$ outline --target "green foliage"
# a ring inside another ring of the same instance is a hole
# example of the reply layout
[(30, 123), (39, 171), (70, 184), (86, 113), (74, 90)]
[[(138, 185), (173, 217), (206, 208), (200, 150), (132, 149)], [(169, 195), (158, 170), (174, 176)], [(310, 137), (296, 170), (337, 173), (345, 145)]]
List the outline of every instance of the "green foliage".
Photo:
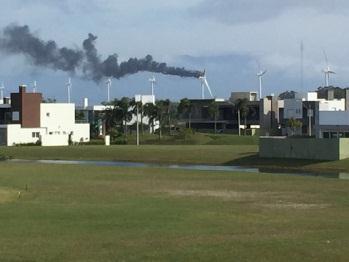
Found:
[(297, 130), (298, 129), (302, 127), (302, 123), (301, 121), (297, 119), (292, 118), (287, 121), (286, 126), (290, 128), (292, 132), (292, 135), (296, 135), (295, 134)]

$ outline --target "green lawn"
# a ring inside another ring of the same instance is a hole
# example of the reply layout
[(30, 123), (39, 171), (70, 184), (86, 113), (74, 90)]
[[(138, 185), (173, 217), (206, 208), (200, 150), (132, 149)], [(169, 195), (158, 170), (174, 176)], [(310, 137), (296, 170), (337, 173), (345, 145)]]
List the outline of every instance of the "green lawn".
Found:
[(0, 154), (13, 158), (28, 159), (44, 159), (99, 160), (129, 161), (140, 162), (169, 163), (196, 163), (219, 164), (225, 164), (243, 156), (248, 156), (256, 154), (258, 147), (254, 145), (238, 145), (240, 146), (212, 145), (143, 145), (139, 147), (127, 145), (112, 146), (108, 147), (102, 146), (91, 146), (50, 147), (36, 147), (32, 146), (14, 147), (0, 147)]
[(183, 164), (200, 164), (223, 165), (237, 165), (253, 167), (262, 167), (278, 169), (315, 171), (323, 172), (334, 171), (349, 172), (349, 159), (338, 161), (317, 161), (305, 160), (283, 159), (264, 159), (258, 157), (258, 145), (143, 145), (139, 147), (128, 145), (123, 145), (106, 147), (99, 145), (90, 145), (89, 146), (47, 147), (24, 146), (20, 147), (0, 147), (0, 156), (22, 159), (52, 159), (75, 160), (95, 160), (126, 161), (156, 163)]
[(347, 261), (349, 254), (349, 212), (348, 181), (310, 177), (295, 177), (280, 175), (260, 175), (244, 173), (208, 172), (143, 168), (128, 168), (8, 163), (0, 162), (0, 261), (7, 261)]

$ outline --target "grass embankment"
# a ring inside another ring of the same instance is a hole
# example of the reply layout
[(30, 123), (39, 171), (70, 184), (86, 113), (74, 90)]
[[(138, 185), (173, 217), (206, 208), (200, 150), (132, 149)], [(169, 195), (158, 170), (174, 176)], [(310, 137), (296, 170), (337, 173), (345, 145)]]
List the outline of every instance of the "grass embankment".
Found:
[(306, 160), (284, 159), (264, 159), (258, 157), (258, 145), (143, 145), (139, 147), (129, 145), (109, 146), (89, 146), (51, 147), (0, 147), (0, 154), (7, 158), (38, 160), (48, 159), (53, 160), (95, 160), (118, 161), (144, 162), (149, 163), (176, 164), (198, 164), (221, 165), (235, 165), (264, 168), (295, 170), (319, 172), (349, 172), (349, 159), (338, 161), (318, 161)]
[[(222, 134), (200, 133), (188, 133), (182, 136), (178, 135), (175, 136), (163, 135), (160, 140), (158, 135), (150, 134), (145, 134), (140, 136), (140, 143), (144, 145), (258, 145), (259, 136), (240, 136), (228, 134)], [(127, 141), (128, 145), (136, 145), (136, 138), (135, 134), (131, 134), (133, 135), (128, 135), (126, 140), (122, 139), (117, 141)], [(104, 144), (104, 140), (92, 140), (90, 144), (97, 144), (101, 145)]]
[[(286, 261), (347, 261), (349, 254), (349, 205), (348, 190), (349, 182), (332, 179), (232, 173), (219, 173), (162, 169), (124, 168), (0, 163), (0, 199), (0, 228), (0, 247), (1, 261)], [(21, 198), (17, 197), (18, 191), (22, 191)]]
[(195, 146), (175, 145), (143, 145), (140, 147), (125, 145), (107, 147), (103, 146), (81, 146), (59, 147), (4, 147), (0, 148), (0, 152), (4, 155), (12, 158), (23, 159), (52, 159), (75, 160), (99, 160), (122, 161), (144, 162), (163, 163), (174, 163), (179, 164), (188, 163), (224, 164), (241, 157), (256, 154), (257, 150), (257, 146), (221, 146), (199, 145)]

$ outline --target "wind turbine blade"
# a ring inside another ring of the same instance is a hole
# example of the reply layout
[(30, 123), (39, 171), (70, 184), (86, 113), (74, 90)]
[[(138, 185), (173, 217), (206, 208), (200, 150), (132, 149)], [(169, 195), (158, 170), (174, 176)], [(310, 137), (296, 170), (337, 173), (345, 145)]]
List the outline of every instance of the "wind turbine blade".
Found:
[(212, 93), (211, 89), (207, 81), (207, 79), (205, 79), (204, 82), (210, 94), (211, 98), (215, 98), (214, 97)]
[(328, 57), (326, 52), (323, 48), (323, 53), (325, 58), (326, 64), (326, 66), (329, 66)]

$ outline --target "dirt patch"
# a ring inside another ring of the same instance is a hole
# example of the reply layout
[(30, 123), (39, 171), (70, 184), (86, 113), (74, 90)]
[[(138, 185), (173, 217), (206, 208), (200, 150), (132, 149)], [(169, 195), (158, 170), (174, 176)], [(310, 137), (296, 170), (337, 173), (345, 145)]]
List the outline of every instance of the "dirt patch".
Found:
[(2, 188), (0, 188), (0, 204), (11, 202), (18, 198), (18, 192), (12, 189)]
[(278, 202), (280, 203), (268, 204), (262, 204), (258, 206), (261, 206), (272, 209), (296, 209), (300, 210), (315, 209), (320, 209), (329, 207), (331, 205), (326, 204), (308, 203), (301, 203), (283, 202)]
[(162, 193), (166, 193), (173, 196), (192, 197), (211, 197), (224, 199), (229, 200), (255, 199), (263, 196), (270, 195), (270, 193), (254, 192), (244, 192), (232, 191), (204, 190), (165, 190), (167, 191), (162, 191)]

